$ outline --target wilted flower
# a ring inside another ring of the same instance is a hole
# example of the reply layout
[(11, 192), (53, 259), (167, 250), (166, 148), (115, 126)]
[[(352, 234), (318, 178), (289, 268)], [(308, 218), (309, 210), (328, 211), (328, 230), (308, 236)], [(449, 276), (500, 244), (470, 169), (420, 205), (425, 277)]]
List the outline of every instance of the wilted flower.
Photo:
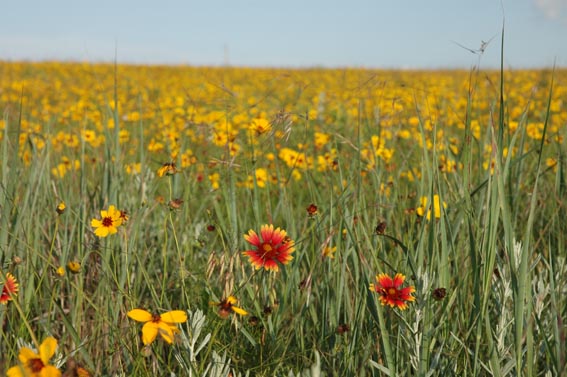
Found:
[(387, 225), (386, 222), (383, 221), (379, 223), (378, 224), (375, 229), (376, 234), (379, 235), (383, 235), (385, 231)]
[(142, 329), (142, 340), (144, 345), (149, 345), (154, 341), (158, 334), (169, 344), (173, 343), (174, 337), (179, 331), (176, 324), (187, 321), (187, 314), (185, 311), (177, 310), (167, 312), (160, 315), (158, 314), (154, 314), (142, 309), (133, 309), (127, 313), (128, 317), (136, 321), (145, 323)]
[(346, 324), (343, 323), (343, 324), (338, 325), (336, 330), (337, 334), (342, 335), (349, 331), (350, 331), (350, 327)]
[(412, 286), (401, 288), (401, 287), (405, 280), (405, 276), (398, 272), (393, 279), (388, 274), (380, 274), (376, 276), (377, 284), (370, 284), (370, 290), (378, 293), (382, 305), (388, 305), (391, 307), (397, 307), (404, 311), (407, 307), (407, 302), (411, 302), (416, 299), (411, 295), (416, 289)]
[(182, 199), (173, 199), (168, 202), (168, 206), (171, 210), (175, 210), (181, 208), (181, 207), (184, 202)]
[(437, 301), (439, 301), (445, 298), (446, 294), (446, 289), (444, 288), (435, 288), (432, 293), (432, 297)]
[(284, 265), (290, 262), (293, 258), (292, 254), (295, 250), (294, 245), (294, 241), (287, 237), (286, 231), (279, 228), (274, 229), (274, 225), (270, 224), (261, 226), (261, 239), (253, 230), (249, 230), (248, 234), (244, 235), (245, 240), (257, 248), (242, 253), (249, 257), (251, 264), (257, 269), (262, 268), (276, 272), (280, 269), (278, 264)]
[(7, 377), (57, 377), (61, 376), (61, 372), (55, 367), (49, 364), (49, 361), (55, 353), (57, 346), (57, 340), (52, 337), (47, 337), (42, 343), (39, 348), (39, 354), (26, 347), (21, 348), (18, 356), (19, 360), (19, 365), (13, 367), (7, 370)]
[(315, 204), (311, 203), (306, 209), (309, 216), (310, 217), (316, 216), (318, 213), (318, 208)]

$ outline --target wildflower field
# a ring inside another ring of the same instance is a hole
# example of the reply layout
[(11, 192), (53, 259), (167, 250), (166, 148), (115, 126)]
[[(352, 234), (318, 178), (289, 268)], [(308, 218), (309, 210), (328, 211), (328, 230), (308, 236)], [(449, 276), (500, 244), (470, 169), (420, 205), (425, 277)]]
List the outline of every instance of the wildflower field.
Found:
[(351, 69), (279, 69), (0, 62), (0, 290), (0, 374), (11, 376), (489, 376), (558, 376), (567, 373), (566, 148), (567, 126), (567, 70), (515, 70), (411, 71)]

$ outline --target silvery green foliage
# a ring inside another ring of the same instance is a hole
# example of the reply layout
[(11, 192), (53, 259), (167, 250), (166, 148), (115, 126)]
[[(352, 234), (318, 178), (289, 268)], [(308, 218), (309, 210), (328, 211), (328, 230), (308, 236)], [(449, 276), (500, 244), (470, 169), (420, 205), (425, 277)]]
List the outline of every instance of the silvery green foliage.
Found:
[(211, 334), (209, 333), (201, 339), (201, 334), (205, 324), (206, 318), (202, 311), (198, 310), (194, 312), (187, 310), (188, 318), (186, 328), (181, 327), (180, 340), (181, 351), (175, 353), (175, 357), (180, 364), (185, 370), (188, 376), (201, 376), (200, 365), (197, 361), (197, 357), (202, 350), (203, 350), (210, 340)]
[[(184, 370), (185, 375), (189, 376), (210, 377), (227, 377), (229, 374), (236, 377), (249, 377), (249, 371), (244, 374), (233, 370), (231, 372), (231, 359), (227, 357), (226, 352), (220, 355), (213, 350), (210, 356), (210, 360), (202, 361), (207, 355), (200, 355), (198, 362), (197, 357), (205, 348), (211, 338), (211, 334), (207, 333), (201, 340), (202, 331), (206, 322), (206, 318), (202, 311), (198, 310), (194, 312), (187, 310), (188, 318), (186, 328), (181, 328), (180, 339), (180, 351), (175, 353), (175, 357)], [(287, 376), (294, 377), (321, 377), (325, 375), (321, 372), (321, 362), (319, 353), (314, 351), (315, 361), (310, 367), (296, 374), (291, 370)], [(171, 373), (171, 377), (176, 377), (176, 374)], [(201, 365), (205, 365), (206, 361), (206, 367), (202, 368)]]
[[(205, 354), (201, 354), (211, 339), (211, 334), (202, 335), (206, 320), (206, 317), (200, 309), (194, 312), (187, 310), (188, 318), (186, 328), (181, 328), (180, 342), (181, 350), (175, 354), (175, 357), (185, 371), (187, 376), (212, 377), (225, 377), (229, 375), (230, 371), (231, 359), (228, 359), (225, 351), (222, 356), (213, 350), (210, 356)], [(172, 372), (171, 377), (176, 376)], [(210, 360), (206, 360), (207, 356)], [(206, 364), (206, 367), (201, 367)], [(199, 362), (197, 359), (199, 355)]]
[(203, 374), (205, 377), (209, 376), (211, 377), (228, 376), (230, 371), (230, 358), (227, 359), (226, 352), (224, 352), (222, 356), (218, 355), (214, 350), (212, 353), (212, 360), (207, 366)]

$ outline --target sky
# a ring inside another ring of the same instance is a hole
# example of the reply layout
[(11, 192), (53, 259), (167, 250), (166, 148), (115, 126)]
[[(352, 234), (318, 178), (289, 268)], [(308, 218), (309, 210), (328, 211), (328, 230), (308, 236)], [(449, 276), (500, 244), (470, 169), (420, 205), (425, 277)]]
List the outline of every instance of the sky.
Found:
[(348, 67), (416, 69), (467, 68), (478, 65), (482, 68), (499, 68), (504, 31), (504, 63), (507, 68), (567, 67), (567, 0), (342, 0), (184, 0), (97, 0), (93, 1), (69, 0), (13, 0), (2, 4), (3, 15), (0, 25), (0, 60), (49, 60), (151, 64), (280, 67)]

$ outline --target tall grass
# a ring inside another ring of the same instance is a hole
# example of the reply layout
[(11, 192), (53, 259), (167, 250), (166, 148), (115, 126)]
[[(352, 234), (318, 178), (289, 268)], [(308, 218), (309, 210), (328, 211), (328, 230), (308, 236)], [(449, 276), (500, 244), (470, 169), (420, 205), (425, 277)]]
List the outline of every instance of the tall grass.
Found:
[[(432, 72), (432, 82), (397, 72), (349, 70), (278, 71), (115, 66), (81, 66), (85, 80), (94, 78), (92, 101), (69, 116), (67, 108), (52, 105), (48, 119), (38, 116), (34, 85), (21, 85), (18, 99), (5, 107), (1, 144), (0, 246), (3, 282), (8, 271), (20, 281), (20, 293), (1, 308), (0, 374), (16, 363), (22, 345), (37, 347), (48, 334), (59, 340), (58, 352), (51, 362), (68, 373), (80, 364), (94, 375), (338, 375), (342, 376), (417, 375), (560, 375), (565, 372), (565, 307), (566, 273), (563, 210), (565, 203), (565, 127), (552, 127), (552, 123), (567, 120), (565, 104), (552, 110), (566, 87), (565, 70), (524, 72), (525, 82), (547, 93), (525, 103), (518, 118), (516, 98), (526, 95), (508, 71)], [(276, 273), (253, 269), (241, 252), (249, 248), (242, 235), (267, 223), (284, 228), (297, 245), (293, 261)], [(186, 309), (189, 318), (172, 346), (159, 339), (146, 348), (140, 341), (141, 325), (125, 315), (133, 308), (144, 308), (153, 313)], [(369, 286), (381, 271), (392, 276), (400, 271), (416, 289), (416, 299), (405, 311), (382, 305)], [(78, 68), (73, 65), (27, 64), (1, 63), (11, 75), (1, 84), (6, 94), (22, 81), (47, 80)], [(128, 211), (129, 220), (108, 238), (96, 238), (90, 224), (109, 204)], [(232, 294), (250, 315), (222, 318), (214, 304)], [(248, 125), (236, 126), (234, 119), (243, 113), (271, 120), (270, 132), (248, 132)], [(287, 164), (280, 152), (287, 146), (313, 162)], [(52, 173), (63, 155), (81, 166), (69, 168), (62, 177)], [(79, 133), (96, 129), (106, 140), (97, 148)], [(69, 146), (53, 137), (60, 131), (79, 136), (79, 146)], [(159, 178), (155, 173), (165, 162), (175, 162), (181, 171)], [(456, 92), (440, 92), (437, 83), (447, 79), (459, 81)], [(184, 85), (149, 85), (175, 75)], [(81, 263), (80, 272), (58, 270), (72, 260)], [(404, 93), (403, 110), (388, 112), (400, 101), (389, 92)], [(318, 168), (317, 160), (336, 150), (326, 169)], [(80, 82), (69, 81), (59, 91), (79, 92)], [(542, 122), (542, 137), (533, 138), (530, 124)], [(331, 139), (316, 147), (315, 132), (325, 132)], [(319, 88), (317, 100), (307, 84), (330, 81)], [(185, 149), (190, 149), (196, 161), (184, 164)], [(326, 247), (337, 247), (332, 259), (321, 254)], [(451, 96), (459, 97), (460, 109), (448, 105)], [(62, 215), (54, 211), (61, 200), (68, 208)], [(137, 162), (140, 170), (128, 174), (125, 167)], [(318, 214), (308, 215), (306, 207), (315, 203)], [(409, 140), (397, 135), (406, 130), (414, 133)], [(225, 137), (225, 145), (214, 145), (210, 140)], [(72, 105), (84, 100), (66, 93)], [(167, 145), (163, 150), (149, 148), (159, 141)], [(557, 165), (546, 167), (546, 158), (555, 158)], [(443, 204), (436, 218), (435, 197)], [(179, 208), (168, 204), (178, 198)], [(182, 75), (196, 76), (185, 82)], [(394, 156), (384, 157), (390, 147)]]

